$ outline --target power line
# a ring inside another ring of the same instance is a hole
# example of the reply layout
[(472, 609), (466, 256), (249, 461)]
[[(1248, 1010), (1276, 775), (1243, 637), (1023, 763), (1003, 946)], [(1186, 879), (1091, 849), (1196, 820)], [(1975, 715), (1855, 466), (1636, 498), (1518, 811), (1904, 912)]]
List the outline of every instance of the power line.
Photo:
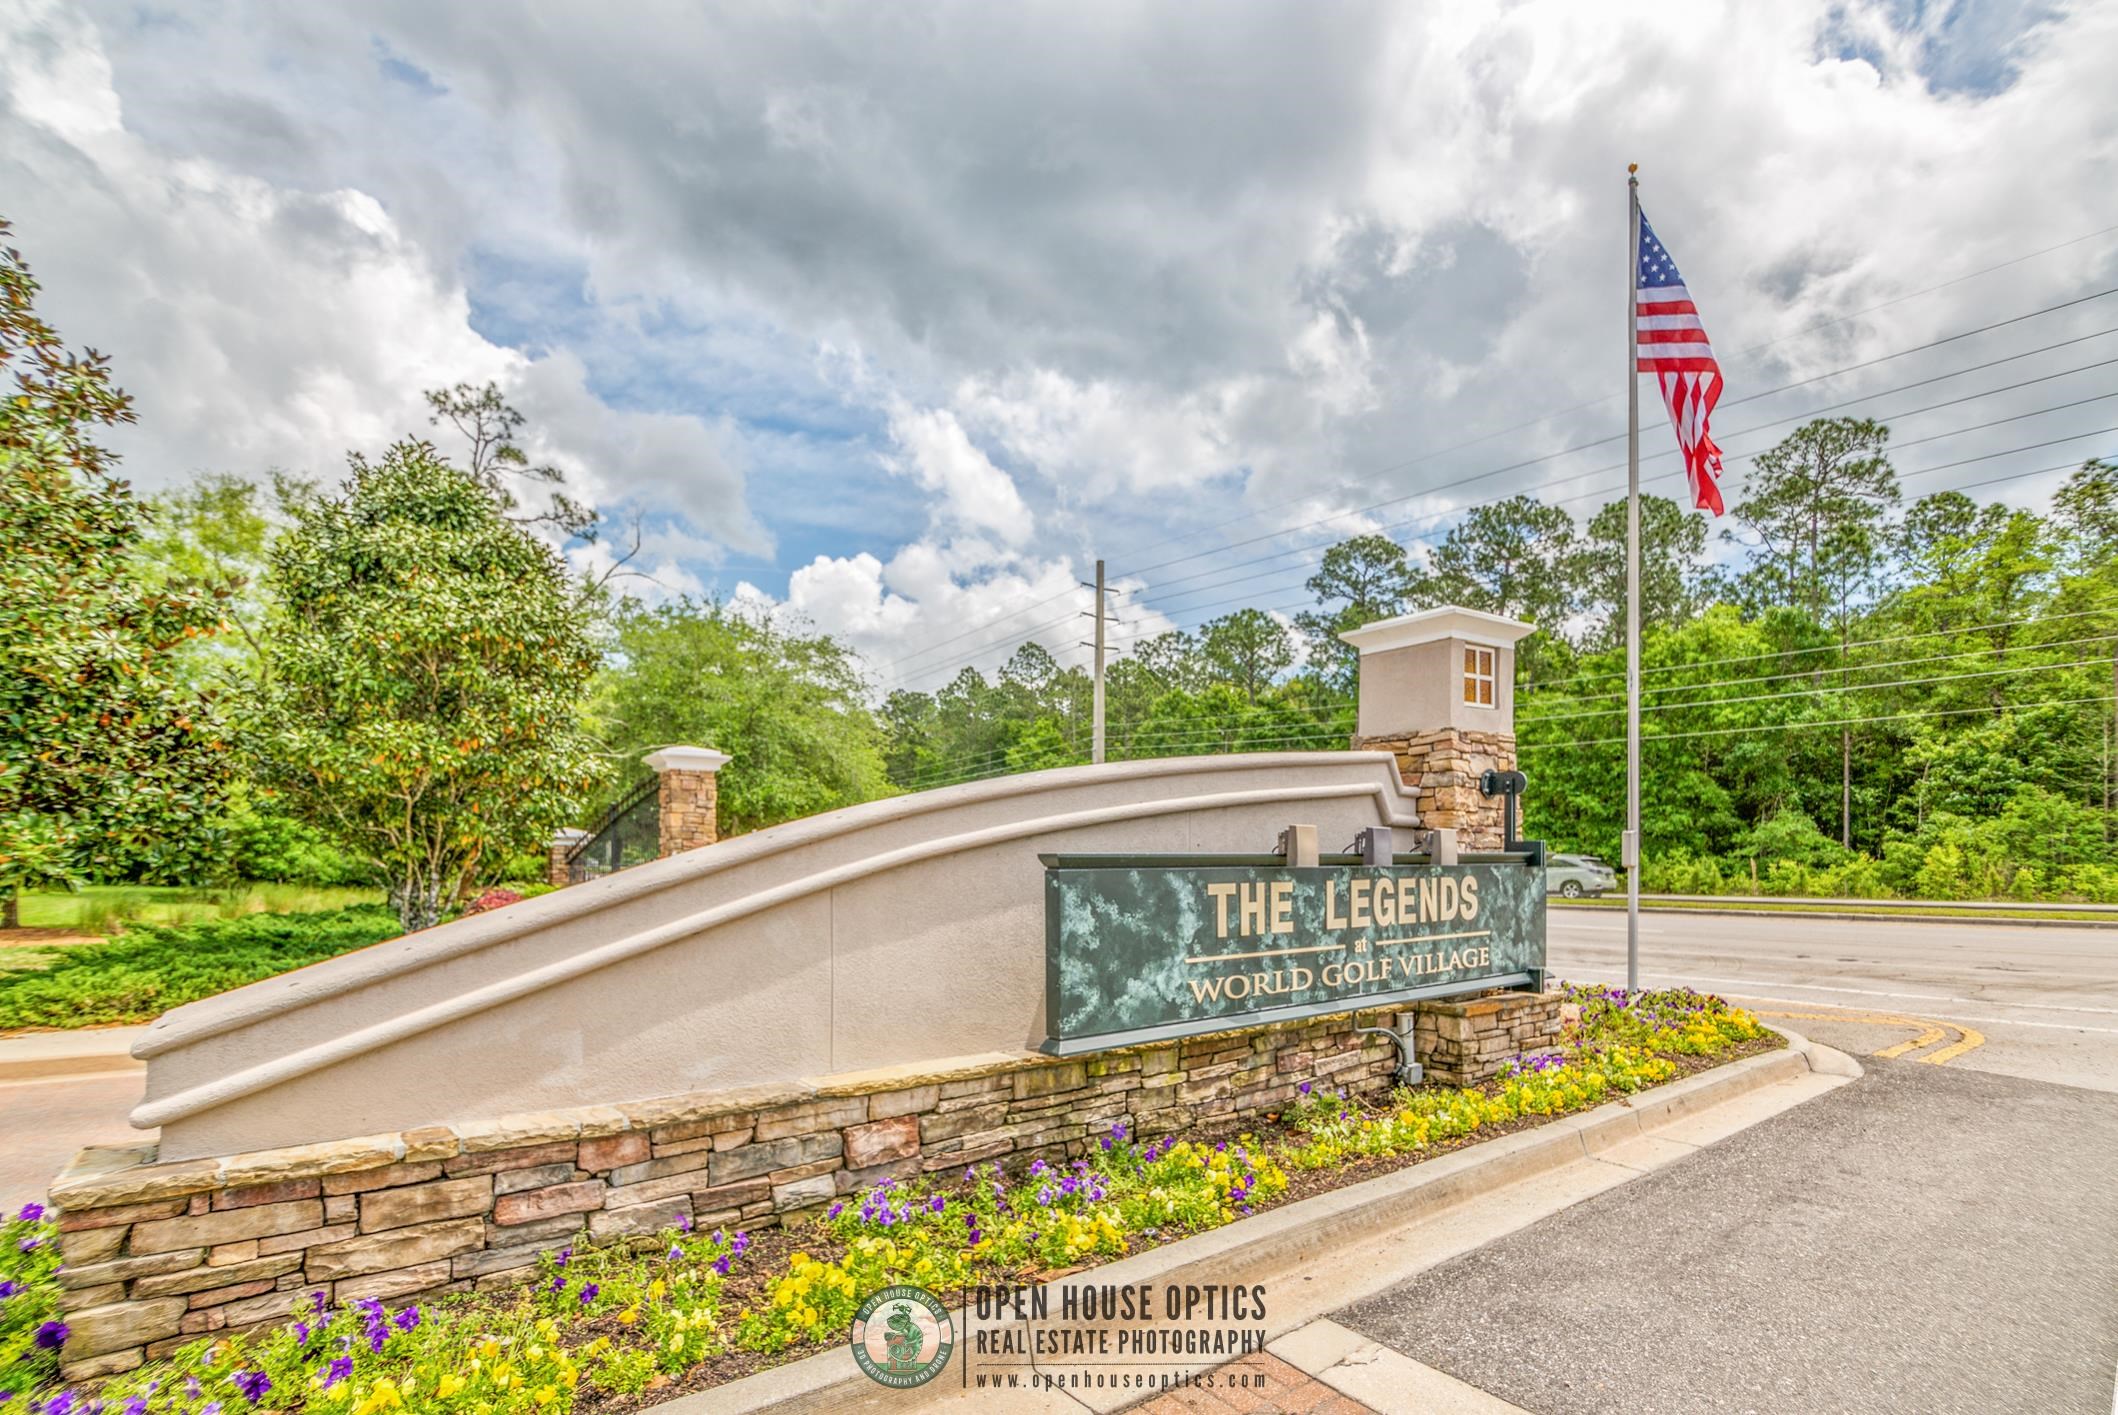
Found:
[[(1626, 434), (1621, 432), (1488, 470), (1440, 487), (1423, 489), (1327, 516), (1304, 524), (1231, 542), (1227, 545), (1122, 571), (1123, 578), (1135, 578), (1157, 569), (1302, 530), (1310, 529), (1456, 486), (1536, 464), (1622, 439)], [(1720, 407), (1730, 407), (1757, 400), (2057, 312), (2118, 293), (2118, 285), (2003, 320), (1999, 320), (1738, 399), (1722, 401)], [(1376, 469), (1367, 475), (1382, 476), (1414, 463), (1409, 461)]]
[[(1813, 652), (1833, 652), (1934, 637), (1943, 637), (2057, 622), (2084, 617), (2113, 614), (2113, 609), (2105, 608), (2033, 616), (1984, 624), (1893, 635), (1836, 644), (1827, 644), (1713, 660), (1711, 664), (1667, 664), (1643, 669), (1643, 674), (1683, 671), (1688, 668), (1718, 667), (1733, 663), (1778, 659)], [(1623, 677), (1622, 671), (1613, 670), (1573, 675), (1555, 680), (1527, 680), (1516, 684), (1518, 692), (1526, 688), (1593, 678)]]
[[(1698, 708), (1714, 708), (1750, 703), (1788, 701), (1832, 693), (1880, 691), (2010, 675), (2107, 666), (2101, 661), (2072, 660), (2063, 662), (2024, 665), (1875, 683), (1831, 685), (1693, 702), (1655, 704), (1643, 707), (1642, 712), (1664, 712)], [(1524, 727), (1551, 722), (1618, 715), (1624, 713), (1623, 707), (1541, 715), (1524, 721)]]
[[(2026, 654), (2046, 649), (2075, 646), (2118, 639), (2118, 633), (2070, 639), (2050, 640), (2012, 646), (2004, 651), (1988, 646), (1951, 653), (1863, 664), (1842, 664), (1801, 669), (1785, 673), (1698, 683), (1673, 684), (1646, 690), (1649, 694), (1698, 691), (1815, 676), (1820, 673), (1858, 673), (2009, 652)], [(1618, 692), (1581, 695), (1569, 694), (1562, 699), (1570, 704), (1624, 698), (1626, 694)], [(1669, 704), (1673, 707), (1710, 706), (1726, 700), (1703, 698)], [(1558, 720), (1553, 716), (1538, 716), (1535, 721)], [(1817, 652), (1837, 652), (1837, 646), (1832, 645)]]
[[(1738, 351), (1738, 356), (1748, 356), (1788, 341), (2004, 269), (2118, 230), (2118, 225), (2111, 225), (1871, 306), (1820, 321)], [(1379, 469), (1373, 476), (1396, 471), (1548, 422), (1552, 419), (1611, 401), (1619, 395), (1606, 394)], [(1194, 540), (1214, 530), (1297, 504), (1308, 498), (1296, 496), (1181, 535), (1167, 537), (1138, 548), (1141, 553), (1165, 545)]]
[[(1978, 371), (2022, 358), (2049, 351), (2067, 344), (2081, 342), (2086, 339), (2103, 337), (2118, 332), (2118, 326), (2076, 339), (2064, 341), (2022, 354), (1963, 369), (1864, 395), (1822, 407), (1757, 424), (1726, 435), (1731, 438), (1743, 436), (1772, 427), (1802, 420), (1878, 398), (1939, 382), (1971, 372)], [(1907, 410), (1886, 416), (1879, 421), (1894, 421), (1919, 415), (1962, 403), (2015, 390), (2075, 373), (2104, 367), (2118, 360), (2105, 360), (2095, 363), (2078, 366), (2014, 384), (2007, 385), (1916, 409)], [(1291, 555), (1302, 555), (1306, 560), (1316, 551), (1339, 543), (1337, 539), (1327, 541), (1318, 541), (1306, 546), (1294, 547), (1251, 558), (1231, 565), (1176, 578), (1146, 588), (1167, 590), (1170, 586), (1184, 583), (1188, 580), (1199, 579), (1270, 560), (1284, 558)], [(1429, 521), (1437, 523), (1481, 506), (1492, 505), (1507, 498), (1497, 497), (1488, 500), (1426, 514), (1379, 528), (1381, 532), (1400, 530)], [(1612, 463), (1583, 472), (1573, 474), (1545, 484), (1545, 489), (1619, 469), (1624, 463)], [(1289, 572), (1293, 567), (1281, 567), (1257, 575), (1221, 580), (1209, 585), (1200, 586), (1198, 590), (1182, 592), (1188, 594), (1223, 586), (1227, 584), (1240, 583), (1247, 579), (1265, 578), (1270, 575)], [(1676, 455), (1679, 450), (1674, 447), (1647, 454), (1648, 458), (1658, 458)], [(1755, 458), (1760, 453), (1753, 451), (1732, 455), (1728, 460), (1732, 462)], [(1458, 482), (1431, 489), (1414, 495), (1429, 495), (1439, 491), (1451, 489), (1464, 483)], [(1914, 442), (1897, 443), (1898, 447), (1918, 445)], [(1667, 480), (1672, 478), (1665, 476), (1654, 480)], [(1583, 448), (1599, 444), (1581, 444)], [(1491, 474), (1481, 472), (1480, 477)], [(1414, 499), (1408, 496), (1399, 500)], [(1568, 500), (1581, 499), (1577, 497)], [(1498, 469), (1509, 470), (1514, 468)]]
[[(1984, 430), (2010, 423), (2086, 405), (2118, 397), (2118, 390), (2047, 407), (2004, 416), (1914, 439), (1899, 442), (1890, 450), (1895, 451)], [(1923, 468), (1897, 473), (1900, 482), (1913, 477), (1927, 475), (1994, 458), (2085, 439), (2118, 431), (2118, 427), (2109, 427), (2084, 433), (2006, 449)], [(2107, 360), (2098, 363), (2085, 365), (1994, 389), (1981, 394), (1973, 394), (1893, 415), (1899, 418), (1913, 416), (1984, 397), (2043, 382), (2075, 372), (2088, 371), (2116, 361)], [(999, 639), (973, 652), (972, 657), (962, 660), (955, 660), (915, 670), (901, 680), (907, 684), (932, 675), (950, 671), (975, 660), (978, 655), (1004, 643), (1006, 639)], [(1335, 542), (1318, 542), (1306, 547), (1297, 547), (1270, 553), (1221, 568), (1221, 570), (1235, 569), (1269, 560), (1284, 558), (1289, 555), (1303, 555), (1306, 560)], [(1399, 530), (1428, 521), (1438, 522), (1453, 515), (1460, 515), (1471, 507), (1459, 507), (1448, 511), (1433, 513), (1381, 528), (1384, 531)], [(1547, 484), (1547, 488), (1599, 475), (1605, 472), (1617, 470), (1621, 464), (1615, 463), (1568, 476)], [(1555, 498), (1550, 504), (1565, 505), (1607, 494), (1614, 488), (1591, 488), (1590, 490), (1565, 497)], [(1020, 632), (1027, 639), (1044, 630), (1055, 627), (1074, 618), (1071, 613), (1021, 631), (1008, 631), (1010, 634)], [(1280, 567), (1275, 570), (1248, 577), (1220, 581), (1216, 585), (1200, 587), (1201, 591), (1241, 582), (1243, 578), (1253, 579), (1270, 578), (1272, 574), (1293, 573), (1297, 567)], [(1815, 413), (1800, 413), (1745, 429), (1730, 436), (1740, 436), (1785, 422), (1798, 421)], [(1682, 475), (1681, 471), (1661, 474), (1653, 477), (1643, 478), (1643, 486), (1678, 480)], [(1221, 604), (1238, 603), (1243, 596), (1206, 605), (1191, 606), (1179, 612), (1189, 614)], [(1762, 454), (1759, 450), (1732, 455), (1725, 460), (1729, 463), (1753, 460)], [(1871, 397), (1887, 396), (1890, 391), (1905, 391), (1901, 388), (1847, 401), (1836, 406), (1843, 407), (1855, 402), (1867, 401)], [(1989, 485), (2002, 481), (2016, 479), (2011, 477), (1992, 478), (1976, 485)], [(1674, 448), (1650, 455), (1658, 457), (1674, 455)], [(2019, 475), (2040, 475), (2045, 473), (2041, 470)], [(1180, 583), (1185, 578), (1198, 578), (1192, 575), (1169, 583)], [(1905, 388), (1921, 386), (1921, 382), (1905, 386)], [(1399, 501), (1414, 499), (1409, 496), (1395, 499)], [(1203, 573), (1212, 574), (1221, 572), (1217, 570)], [(1493, 503), (1473, 503), (1473, 505), (1484, 505)], [(1389, 501), (1377, 505), (1395, 504)], [(1156, 610), (1161, 613), (1167, 616), (1167, 611)], [(1921, 381), (1932, 382), (1939, 379)]]
[[(2062, 442), (2080, 440), (2085, 437), (2101, 435), (2108, 432), (2118, 432), (2117, 427), (2066, 438), (2013, 448), (1898, 474), (1900, 480), (1929, 474), (2024, 451), (2035, 450)], [(2079, 464), (2075, 460), (2063, 463), (2010, 474), (1967, 485), (1974, 488), (2067, 470)], [(1171, 614), (1164, 612), (1178, 628), (1184, 627), (1178, 616), (1195, 615), (1208, 610), (1242, 602), (1252, 597), (1248, 594), (1218, 601), (1186, 607)], [(1266, 607), (1268, 612), (1308, 607), (1317, 602), (1312, 598), (1306, 598)], [(1553, 503), (1562, 505), (1609, 493), (1610, 489), (1596, 489), (1567, 498), (1561, 498)], [(1651, 485), (1666, 480), (1675, 480), (1681, 473), (1671, 473), (1657, 477), (1643, 479), (1643, 485)], [(1980, 426), (1958, 431), (1978, 431)], [(1622, 674), (1605, 674), (1600, 676), (1622, 676)], [(1270, 573), (1289, 573), (1286, 569)], [(1956, 490), (1966, 488), (1950, 488)]]
[[(1691, 738), (1862, 725), (1919, 718), (2020, 711), (2038, 708), (2113, 702), (2112, 694), (2103, 694), (2089, 697), (2009, 704), (1998, 710), (1990, 706), (1972, 708), (1920, 711), (1823, 721), (1757, 725), (1741, 727), (1652, 734), (1643, 737), (1643, 744)], [(1565, 741), (1542, 743), (1518, 743), (1518, 750), (1574, 749), (1623, 743), (1623, 737), (1581, 741)]]

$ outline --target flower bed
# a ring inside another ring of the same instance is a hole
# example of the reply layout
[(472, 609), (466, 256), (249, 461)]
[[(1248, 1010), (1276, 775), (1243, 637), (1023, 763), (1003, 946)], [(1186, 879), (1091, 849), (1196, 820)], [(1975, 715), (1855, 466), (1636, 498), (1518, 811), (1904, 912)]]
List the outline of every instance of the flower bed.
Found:
[(1624, 996), (1601, 988), (1568, 989), (1579, 1015), (1561, 1050), (1518, 1058), (1497, 1081), (1476, 1089), (1402, 1088), (1376, 1105), (1313, 1086), (1259, 1133), (1136, 1138), (1115, 1124), (1079, 1159), (1008, 1173), (997, 1162), (883, 1184), (835, 1204), (810, 1226), (752, 1234), (688, 1233), (688, 1222), (644, 1243), (566, 1249), (546, 1256), (530, 1284), (505, 1291), (455, 1295), (392, 1310), (372, 1299), (329, 1308), (320, 1295), (291, 1294), (287, 1325), (195, 1343), (108, 1382), (93, 1395), (49, 1386), (63, 1332), (56, 1315), (53, 1231), (41, 1214), (27, 1211), (8, 1227), (0, 1278), (0, 1399), (23, 1400), (36, 1415), (232, 1415), (252, 1408), (371, 1415), (389, 1411), (624, 1411), (841, 1343), (859, 1301), (887, 1284), (913, 1283), (944, 1292), (966, 1284), (1032, 1282), (1226, 1224), (1290, 1198), (1353, 1182), (1493, 1134), (1590, 1107), (1703, 1066), (1778, 1044), (1749, 1014), (1688, 990)]

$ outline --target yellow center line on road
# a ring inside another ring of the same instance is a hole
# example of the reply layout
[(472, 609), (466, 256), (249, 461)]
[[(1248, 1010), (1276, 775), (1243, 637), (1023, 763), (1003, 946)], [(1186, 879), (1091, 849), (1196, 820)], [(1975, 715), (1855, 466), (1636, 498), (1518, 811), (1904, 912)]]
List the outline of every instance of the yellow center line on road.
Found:
[(1887, 1014), (1865, 1014), (1781, 1011), (1758, 1009), (1756, 1015), (1797, 1020), (1821, 1020), (1910, 1027), (1918, 1031), (1914, 1038), (1870, 1053), (1877, 1058), (1894, 1059), (1939, 1043), (1951, 1029), (1959, 1034), (1959, 1041), (1930, 1054), (1912, 1059), (1927, 1064), (1942, 1065), (1984, 1044), (1986, 1038), (1975, 1029), (1958, 1024)]
[(1984, 1044), (1985, 1036), (1975, 1029), (1955, 1023), (1962, 1037), (1957, 1043), (1916, 1060), (1927, 1064), (1942, 1065)]
[(1889, 1059), (1898, 1057), (1910, 1052), (1925, 1048), (1943, 1040), (1947, 1031), (1941, 1026), (1930, 1026), (1924, 1030), (1915, 1038), (1873, 1053), (1877, 1057)]

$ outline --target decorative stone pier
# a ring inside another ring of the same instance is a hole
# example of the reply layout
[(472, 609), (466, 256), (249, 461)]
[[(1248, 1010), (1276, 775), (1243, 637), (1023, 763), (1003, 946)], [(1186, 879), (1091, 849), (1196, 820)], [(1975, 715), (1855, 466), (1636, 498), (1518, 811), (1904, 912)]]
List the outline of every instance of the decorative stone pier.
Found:
[(1339, 636), (1359, 650), (1359, 694), (1354, 749), (1392, 752), (1406, 786), (1414, 791), (1423, 827), (1455, 829), (1463, 850), (1496, 850), (1503, 847), (1502, 804), (1481, 794), (1478, 783), (1485, 770), (1515, 770), (1516, 750), (1513, 722), (1515, 644), (1536, 627), (1496, 615), (1454, 607), (1442, 607), (1366, 624)]
[(644, 757), (645, 763), (659, 775), (659, 856), (664, 857), (717, 842), (717, 771), (732, 758), (712, 748), (691, 746), (666, 746)]
[[(1513, 718), (1515, 645), (1536, 626), (1482, 612), (1447, 605), (1368, 624), (1340, 635), (1360, 652), (1356, 750), (1388, 751), (1395, 757), (1402, 782), (1415, 799), (1423, 828), (1454, 831), (1463, 851), (1497, 851), (1505, 846), (1502, 800), (1483, 796), (1479, 783), (1485, 771), (1516, 769)], [(1506, 991), (1479, 998), (1421, 1002), (1400, 1020), (1413, 1028), (1414, 1054), (1432, 1082), (1472, 1086), (1492, 1078), (1511, 1058), (1555, 1047), (1561, 1034), (1559, 993)]]

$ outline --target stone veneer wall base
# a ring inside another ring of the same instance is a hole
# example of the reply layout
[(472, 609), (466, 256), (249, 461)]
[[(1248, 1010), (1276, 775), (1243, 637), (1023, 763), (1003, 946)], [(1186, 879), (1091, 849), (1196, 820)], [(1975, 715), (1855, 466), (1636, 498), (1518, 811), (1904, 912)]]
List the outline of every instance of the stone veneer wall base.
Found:
[(656, 1232), (684, 1214), (700, 1227), (760, 1227), (800, 1217), (844, 1194), (889, 1178), (997, 1159), (1072, 1158), (1121, 1121), (1142, 1137), (1263, 1115), (1287, 1103), (1305, 1080), (1368, 1094), (1392, 1084), (1394, 1047), (1352, 1029), (1383, 1023), (1388, 1013), (1364, 1011), (1063, 1059), (1019, 1052), (825, 1078), (795, 1085), (712, 1092), (442, 1126), (225, 1157), (158, 1164), (152, 1146), (88, 1149), (52, 1187), (63, 1255), (62, 1304), (70, 1333), (60, 1358), (66, 1380), (116, 1375), (202, 1336), (280, 1323), (312, 1291), (334, 1304), (358, 1297), (408, 1299), (520, 1282), (543, 1253), (581, 1235), (613, 1240)]
[(1427, 1082), (1468, 1088), (1494, 1078), (1509, 1059), (1556, 1048), (1562, 1037), (1564, 994), (1551, 990), (1537, 993), (1509, 990), (1471, 999), (1421, 1002), (1414, 1021), (1414, 1055), (1424, 1068)]

